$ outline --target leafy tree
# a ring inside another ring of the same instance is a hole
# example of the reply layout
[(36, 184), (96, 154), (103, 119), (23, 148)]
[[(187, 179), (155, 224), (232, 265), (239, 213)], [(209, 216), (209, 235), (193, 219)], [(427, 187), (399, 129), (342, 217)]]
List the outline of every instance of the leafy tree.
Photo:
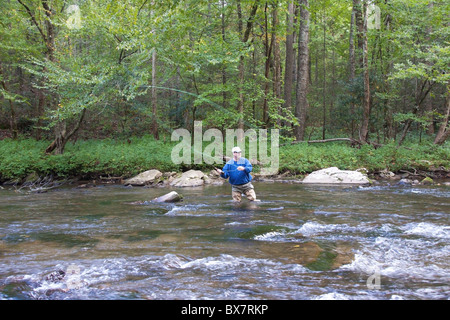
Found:
[[(407, 80), (414, 83), (416, 88), (410, 114), (416, 116), (424, 113), (425, 100), (431, 94), (433, 87), (442, 86), (447, 88), (444, 94), (448, 98), (450, 75), (449, 71), (450, 61), (449, 32), (450, 21), (449, 17), (450, 5), (445, 1), (430, 1), (418, 0), (402, 1), (396, 0), (390, 4), (391, 15), (394, 17), (395, 29), (391, 35), (394, 48), (398, 55), (394, 63), (394, 68), (390, 77), (390, 81)], [(405, 122), (404, 128), (398, 144), (404, 141), (406, 134), (414, 121), (414, 117), (410, 117)], [(448, 117), (444, 116), (443, 127), (447, 127)], [(434, 142), (443, 143), (441, 135)], [(448, 107), (443, 110), (443, 114), (448, 113)]]
[(134, 0), (114, 1), (110, 0), (78, 1), (77, 5), (61, 0), (12, 0), (4, 2), (0, 18), (0, 125), (14, 137), (22, 133), (53, 140), (46, 149), (48, 153), (63, 153), (67, 141), (72, 138), (123, 137), (152, 133), (154, 137), (163, 139), (175, 128), (183, 126), (191, 130), (196, 119), (205, 121), (205, 127), (215, 127), (220, 129), (254, 127), (281, 128), (284, 140), (294, 140), (347, 136), (368, 142), (394, 139), (400, 133), (397, 143), (402, 144), (410, 130), (430, 132), (431, 125), (436, 129), (435, 144), (443, 144), (448, 137), (449, 91), (449, 3), (443, 0), (345, 0), (341, 1), (319, 0), (300, 1), (286, 0), (178, 0), (160, 1)]

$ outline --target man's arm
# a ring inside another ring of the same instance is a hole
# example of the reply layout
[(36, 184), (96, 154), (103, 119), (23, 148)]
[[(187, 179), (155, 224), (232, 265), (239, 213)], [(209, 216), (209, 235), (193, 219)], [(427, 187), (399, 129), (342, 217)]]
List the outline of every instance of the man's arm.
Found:
[(216, 170), (216, 172), (218, 172), (222, 178), (227, 179), (229, 177), (228, 170), (228, 164), (227, 164), (223, 167), (222, 171), (221, 169), (215, 168)]
[(252, 170), (252, 166), (248, 159), (245, 159), (244, 163), (241, 165), (237, 167), (237, 170), (241, 171), (245, 171), (246, 173), (250, 173)]
[(246, 159), (245, 164), (245, 171), (246, 173), (250, 173), (252, 170), (252, 165), (248, 159)]

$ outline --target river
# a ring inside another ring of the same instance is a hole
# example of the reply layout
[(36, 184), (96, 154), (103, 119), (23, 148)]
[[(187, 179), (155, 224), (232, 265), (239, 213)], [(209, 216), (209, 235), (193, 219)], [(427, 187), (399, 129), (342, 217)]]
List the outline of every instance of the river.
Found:
[(314, 300), (319, 299), (359, 300), (422, 299), (450, 299), (450, 224), (450, 188), (446, 186), (397, 186), (386, 184), (371, 186), (330, 186), (260, 182), (254, 182), (261, 203), (250, 203), (245, 200), (238, 205), (231, 202), (230, 185), (175, 189), (185, 197), (183, 202), (172, 204), (151, 203), (136, 205), (131, 202), (149, 200), (173, 190), (160, 188), (129, 187), (111, 185), (88, 188), (63, 187), (44, 193), (20, 193), (10, 189), (0, 190), (0, 299), (242, 299)]

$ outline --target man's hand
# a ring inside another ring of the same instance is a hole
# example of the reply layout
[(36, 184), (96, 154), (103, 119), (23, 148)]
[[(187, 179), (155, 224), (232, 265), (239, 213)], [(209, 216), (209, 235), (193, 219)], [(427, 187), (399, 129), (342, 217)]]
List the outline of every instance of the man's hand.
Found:
[(217, 173), (221, 174), (224, 172), (220, 169), (216, 168), (213, 169), (215, 169)]
[(244, 169), (246, 168), (242, 166), (238, 166), (237, 169), (237, 170), (242, 171), (246, 170)]

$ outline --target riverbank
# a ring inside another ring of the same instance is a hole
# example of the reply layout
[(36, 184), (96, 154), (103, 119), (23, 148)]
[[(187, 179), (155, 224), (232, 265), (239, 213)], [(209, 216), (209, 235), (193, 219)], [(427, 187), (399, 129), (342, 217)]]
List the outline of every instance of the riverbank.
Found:
[[(171, 162), (171, 152), (176, 143), (162, 140), (156, 141), (150, 136), (120, 140), (91, 140), (68, 143), (64, 155), (46, 155), (44, 151), (49, 142), (30, 139), (13, 140), (7, 139), (0, 141), (0, 184), (19, 184), (40, 179), (83, 181), (95, 181), (99, 183), (117, 183), (150, 169), (155, 169), (167, 174), (184, 172), (193, 169), (209, 174), (213, 166), (205, 164), (178, 165)], [(450, 146), (448, 142), (442, 146), (437, 146), (427, 142), (419, 144), (406, 143), (400, 147), (393, 143), (378, 148), (368, 145), (353, 149), (346, 141), (325, 144), (309, 144), (305, 143), (282, 146), (279, 150), (279, 170), (277, 175), (271, 177), (259, 176), (260, 168), (256, 163), (254, 167), (254, 175), (261, 180), (274, 180), (299, 181), (306, 175), (314, 171), (330, 167), (337, 167), (342, 170), (356, 170), (364, 167), (370, 179), (386, 179), (393, 180), (408, 179), (421, 181), (425, 178), (444, 180), (450, 178)]]

